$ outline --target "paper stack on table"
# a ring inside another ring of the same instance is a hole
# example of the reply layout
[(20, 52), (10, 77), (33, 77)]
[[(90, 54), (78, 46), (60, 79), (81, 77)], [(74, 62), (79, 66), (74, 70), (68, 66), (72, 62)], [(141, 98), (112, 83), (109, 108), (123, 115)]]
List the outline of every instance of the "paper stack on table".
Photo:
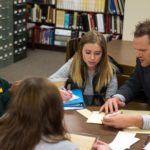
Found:
[(121, 131), (120, 130), (114, 139), (109, 145), (110, 146), (112, 150), (122, 150), (129, 149), (131, 145), (132, 145), (138, 141), (139, 141), (139, 138), (136, 138), (135, 135), (137, 134), (133, 133), (128, 133)]
[(101, 114), (99, 111), (91, 111), (87, 109), (81, 109), (83, 110), (78, 110), (76, 111), (82, 115), (87, 118), (87, 123), (91, 123), (102, 124), (102, 120), (105, 115), (106, 114), (102, 112)]
[(95, 140), (95, 137), (86, 136), (74, 134), (70, 134), (71, 138), (71, 141), (78, 146), (80, 150), (91, 150), (92, 147)]

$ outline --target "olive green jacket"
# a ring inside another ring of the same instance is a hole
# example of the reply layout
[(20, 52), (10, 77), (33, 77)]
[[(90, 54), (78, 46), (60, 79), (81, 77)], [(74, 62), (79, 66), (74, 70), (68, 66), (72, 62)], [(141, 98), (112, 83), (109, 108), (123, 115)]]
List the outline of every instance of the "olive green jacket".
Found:
[(11, 88), (11, 84), (7, 81), (1, 78), (0, 79), (0, 116), (2, 116), (5, 112), (7, 108), (7, 106), (11, 96), (11, 93), (9, 91), (10, 86)]

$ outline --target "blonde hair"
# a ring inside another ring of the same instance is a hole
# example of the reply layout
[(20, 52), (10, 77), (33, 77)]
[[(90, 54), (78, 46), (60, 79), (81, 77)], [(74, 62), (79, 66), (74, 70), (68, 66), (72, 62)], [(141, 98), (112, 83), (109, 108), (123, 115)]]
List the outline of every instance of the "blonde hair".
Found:
[(95, 91), (98, 92), (110, 82), (114, 73), (115, 68), (114, 66), (109, 60), (107, 53), (107, 47), (106, 42), (104, 36), (100, 33), (96, 31), (90, 31), (86, 33), (85, 34), (81, 39), (79, 45), (79, 47), (75, 55), (74, 56), (73, 62), (72, 62), (70, 70), (70, 76), (75, 83), (81, 88), (82, 88), (83, 81), (85, 82), (85, 86), (87, 85), (88, 81), (88, 71), (87, 66), (83, 60), (82, 55), (82, 50), (85, 44), (89, 43), (93, 43), (93, 44), (97, 43), (102, 49), (102, 56), (100, 62), (97, 64), (95, 72), (96, 74)]

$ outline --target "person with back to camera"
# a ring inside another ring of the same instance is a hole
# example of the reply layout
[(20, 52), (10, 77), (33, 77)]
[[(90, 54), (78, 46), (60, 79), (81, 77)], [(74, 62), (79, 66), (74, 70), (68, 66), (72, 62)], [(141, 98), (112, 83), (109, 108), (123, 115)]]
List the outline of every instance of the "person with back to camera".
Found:
[[(138, 23), (135, 30), (134, 34), (133, 47), (135, 48), (137, 57), (136, 64), (133, 74), (131, 76), (128, 81), (126, 81), (124, 85), (120, 87), (120, 88), (114, 96), (106, 101), (104, 105), (100, 108), (100, 111), (105, 111), (106, 113), (111, 112), (118, 111), (118, 107), (119, 108), (124, 106), (127, 100), (131, 100), (141, 91), (139, 90), (143, 90), (147, 98), (147, 102), (150, 106), (150, 20), (146, 20)], [(109, 117), (104, 117), (103, 124), (117, 128), (124, 128), (132, 126), (136, 126), (140, 128), (146, 129), (150, 129), (150, 115), (129, 115), (120, 114), (116, 115), (113, 115)]]
[(69, 150), (76, 150), (78, 149), (74, 144), (70, 142), (66, 135), (66, 131), (63, 124), (63, 102), (59, 91), (55, 85), (48, 80), (38, 77), (30, 77), (20, 82), (20, 83), (13, 92), (12, 99), (7, 110), (5, 115), (0, 119), (0, 149), (5, 150), (44, 150), (53, 149), (58, 150), (62, 149)]
[(86, 101), (87, 105), (91, 105), (93, 103), (96, 105), (102, 105), (104, 101), (102, 100), (109, 98), (110, 98), (111, 95), (115, 94), (118, 86), (117, 82), (116, 73), (116, 68), (110, 61), (107, 55), (107, 47), (106, 42), (102, 34), (101, 34), (96, 31), (89, 31), (83, 35), (80, 41), (78, 50), (77, 51), (74, 56), (57, 71), (49, 77), (49, 80), (54, 80), (60, 78), (69, 78), (71, 81), (71, 89), (79, 88), (83, 91), (84, 99), (86, 99)]

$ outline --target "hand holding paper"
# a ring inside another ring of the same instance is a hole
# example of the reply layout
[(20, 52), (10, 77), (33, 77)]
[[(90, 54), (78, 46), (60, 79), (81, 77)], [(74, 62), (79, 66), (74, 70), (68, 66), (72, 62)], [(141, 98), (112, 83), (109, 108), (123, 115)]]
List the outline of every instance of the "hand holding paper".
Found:
[(72, 98), (72, 92), (69, 90), (64, 89), (60, 89), (60, 93), (62, 97), (63, 101), (67, 101)]

